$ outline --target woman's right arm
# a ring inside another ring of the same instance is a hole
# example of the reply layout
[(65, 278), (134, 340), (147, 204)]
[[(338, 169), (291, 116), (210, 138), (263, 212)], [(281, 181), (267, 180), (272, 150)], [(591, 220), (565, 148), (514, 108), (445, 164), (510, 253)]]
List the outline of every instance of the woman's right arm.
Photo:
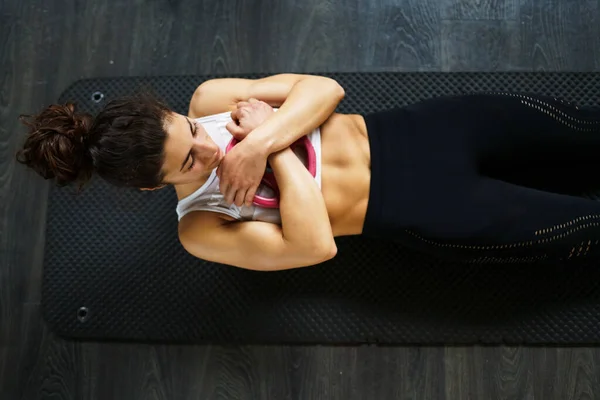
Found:
[(323, 196), (316, 182), (304, 165), (292, 151), (288, 148), (269, 156), (269, 162), (277, 180), (280, 193), (280, 203), (281, 225), (258, 221), (228, 222), (215, 213), (207, 212), (189, 214), (180, 221), (180, 239), (182, 244), (190, 254), (205, 260), (253, 270), (271, 271), (295, 268), (313, 265), (329, 260), (336, 255), (337, 250)]

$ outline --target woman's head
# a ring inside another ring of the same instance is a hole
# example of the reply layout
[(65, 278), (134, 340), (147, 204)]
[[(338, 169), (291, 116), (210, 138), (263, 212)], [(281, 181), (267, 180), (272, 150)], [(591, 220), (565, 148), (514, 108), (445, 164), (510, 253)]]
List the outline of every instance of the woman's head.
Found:
[(200, 179), (219, 163), (222, 156), (217, 145), (213, 142), (202, 127), (189, 118), (171, 111), (168, 107), (149, 94), (140, 94), (134, 96), (113, 100), (94, 118), (84, 113), (77, 113), (74, 104), (52, 105), (35, 116), (22, 116), (21, 120), (29, 129), (24, 145), (17, 155), (18, 161), (30, 167), (46, 179), (53, 179), (61, 186), (72, 182), (85, 183), (96, 173), (110, 183), (120, 186), (152, 189), (168, 184), (185, 183)]

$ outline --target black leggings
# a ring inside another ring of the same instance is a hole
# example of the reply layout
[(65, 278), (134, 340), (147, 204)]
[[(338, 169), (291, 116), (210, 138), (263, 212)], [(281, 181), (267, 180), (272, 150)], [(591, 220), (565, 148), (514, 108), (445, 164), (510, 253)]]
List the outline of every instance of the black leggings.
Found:
[(415, 248), (443, 256), (481, 262), (523, 262), (572, 259), (592, 255), (600, 240), (600, 202), (585, 197), (587, 192), (600, 188), (600, 111), (580, 108), (556, 99), (527, 94), (509, 93), (484, 93), (431, 99), (410, 106), (365, 116), (372, 153), (372, 182), (364, 234), (395, 239)]

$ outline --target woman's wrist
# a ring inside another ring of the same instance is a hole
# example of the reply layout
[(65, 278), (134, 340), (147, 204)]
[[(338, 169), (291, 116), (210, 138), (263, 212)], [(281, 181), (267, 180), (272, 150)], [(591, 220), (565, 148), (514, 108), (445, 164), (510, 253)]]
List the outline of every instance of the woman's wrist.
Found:
[(246, 138), (250, 138), (254, 141), (259, 142), (267, 155), (271, 154), (289, 147), (303, 135), (302, 130), (294, 120), (297, 116), (295, 118), (287, 112), (278, 111), (271, 115), (248, 134)]
[(251, 132), (244, 138), (243, 142), (247, 142), (246, 144), (252, 148), (252, 150), (257, 157), (264, 158), (268, 157), (277, 151), (273, 150), (273, 145), (274, 141), (272, 138), (273, 135), (270, 135), (263, 130), (257, 127), (255, 130)]

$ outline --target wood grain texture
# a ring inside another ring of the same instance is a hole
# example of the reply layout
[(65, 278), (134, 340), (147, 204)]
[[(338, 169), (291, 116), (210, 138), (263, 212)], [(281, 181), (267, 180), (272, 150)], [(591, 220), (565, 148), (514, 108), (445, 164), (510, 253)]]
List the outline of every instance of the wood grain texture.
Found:
[(520, 57), (523, 62), (528, 63), (532, 70), (581, 71), (595, 70), (600, 64), (600, 3), (595, 0), (584, 0), (572, 2), (537, 0), (527, 0), (521, 4), (520, 12), (522, 52)]
[(572, 2), (553, 0), (374, 0), (366, 3), (356, 0), (261, 1), (125, 0), (88, 2), (53, 0), (43, 2), (0, 0), (0, 398), (13, 400), (54, 399), (100, 400), (145, 399), (300, 399), (539, 399), (548, 400), (595, 399), (600, 391), (599, 374), (600, 350), (595, 348), (460, 347), (212, 346), (173, 346), (126, 343), (71, 343), (51, 334), (43, 322), (39, 308), (47, 184), (16, 164), (12, 156), (20, 143), (22, 131), (16, 119), (21, 112), (34, 112), (55, 99), (71, 81), (84, 77), (165, 74), (411, 70), (600, 70), (600, 12), (597, 0)]
[(438, 2), (434, 0), (408, 0), (402, 1), (386, 0), (368, 1), (359, 10), (360, 14), (364, 19), (355, 25), (364, 38), (363, 46), (367, 52), (367, 57), (359, 57), (369, 63), (365, 66), (371, 71), (382, 70), (412, 70), (422, 71), (439, 69), (440, 51), (440, 15)]
[(19, 323), (12, 323), (10, 327), (10, 339), (3, 348), (0, 372), (0, 394), (2, 398), (13, 399), (29, 399), (39, 398), (37, 393), (43, 385), (43, 381), (48, 379), (48, 371), (44, 371), (44, 366), (48, 359), (48, 349), (54, 343), (60, 345), (61, 341), (55, 341), (49, 338), (49, 333), (43, 324), (40, 314), (39, 306), (32, 304), (22, 306), (15, 315), (19, 316)]
[(442, 0), (442, 18), (447, 19), (470, 20), (516, 20), (518, 16), (519, 6), (519, 0)]
[(514, 21), (465, 21), (451, 20), (442, 22), (441, 61), (443, 71), (485, 71), (514, 70), (518, 69), (520, 48), (519, 34), (519, 24)]

